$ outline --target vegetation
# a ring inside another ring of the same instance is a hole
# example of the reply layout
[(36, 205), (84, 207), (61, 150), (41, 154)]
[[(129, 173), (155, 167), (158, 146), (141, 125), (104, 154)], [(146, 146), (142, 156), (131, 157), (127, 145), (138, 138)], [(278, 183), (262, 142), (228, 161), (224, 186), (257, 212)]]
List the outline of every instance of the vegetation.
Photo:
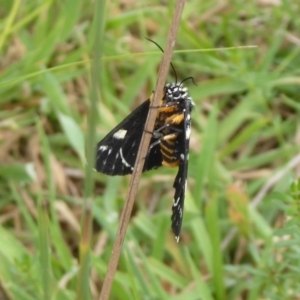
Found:
[[(170, 229), (171, 204), (174, 191), (172, 187), (176, 170), (163, 168), (143, 174), (137, 199), (112, 290), (111, 299), (189, 299), (193, 300), (230, 299), (300, 299), (300, 223), (299, 194), (300, 92), (300, 2), (281, 0), (233, 1), (189, 0), (186, 4), (172, 61), (180, 81), (192, 75), (198, 86), (185, 82), (195, 102), (191, 140), (189, 175), (182, 234), (178, 245)], [(0, 11), (1, 20), (0, 41), (0, 196), (0, 299), (98, 299), (128, 186), (129, 177), (110, 177), (93, 172), (95, 183), (91, 209), (93, 219), (90, 260), (79, 260), (79, 253), (86, 250), (85, 233), (81, 234), (81, 221), (87, 202), (84, 192), (86, 173), (85, 143), (88, 132), (91, 78), (90, 73), (92, 47), (99, 28), (93, 22), (95, 10), (94, 2), (85, 0), (39, 1), (2, 0)], [(105, 12), (105, 25), (100, 89), (101, 99), (97, 104), (97, 141), (150, 95), (155, 85), (161, 52), (143, 37), (149, 37), (164, 47), (174, 7), (174, 1), (123, 1), (108, 1)], [(170, 73), (169, 81), (174, 81), (174, 74)], [(90, 267), (92, 272), (79, 273)]]

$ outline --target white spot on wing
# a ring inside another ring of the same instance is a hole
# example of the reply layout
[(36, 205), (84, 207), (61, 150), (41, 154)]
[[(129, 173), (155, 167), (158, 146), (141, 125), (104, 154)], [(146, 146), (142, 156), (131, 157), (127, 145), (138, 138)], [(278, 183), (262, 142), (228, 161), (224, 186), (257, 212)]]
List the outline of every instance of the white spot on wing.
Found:
[(179, 205), (180, 197), (178, 197), (176, 201), (174, 201), (173, 207), (177, 207), (178, 203)]
[(106, 151), (108, 148), (108, 146), (104, 145), (103, 145), (99, 147), (99, 151)]
[(133, 169), (133, 168), (125, 159), (123, 155), (122, 148), (119, 149), (121, 150), (119, 150), (122, 162), (126, 167), (130, 167), (132, 171)]
[(186, 139), (188, 140), (190, 138), (191, 128), (190, 126), (187, 126), (186, 131)]
[(113, 137), (117, 139), (123, 139), (125, 136), (127, 132), (127, 130), (121, 129), (119, 130), (118, 131), (114, 133)]

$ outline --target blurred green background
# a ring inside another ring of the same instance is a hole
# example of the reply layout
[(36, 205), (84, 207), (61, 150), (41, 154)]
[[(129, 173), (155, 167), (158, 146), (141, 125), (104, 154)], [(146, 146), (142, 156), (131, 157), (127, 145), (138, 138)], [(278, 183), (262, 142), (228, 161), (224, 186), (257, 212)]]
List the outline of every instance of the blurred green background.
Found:
[[(191, 137), (189, 174), (183, 225), (180, 242), (176, 243), (170, 228), (170, 220), (176, 170), (163, 168), (143, 174), (133, 213), (112, 290), (111, 299), (189, 299), (193, 300), (232, 299), (300, 299), (300, 252), (299, 189), (298, 185), (300, 129), (300, 1), (260, 0), (252, 1), (230, 0), (188, 0), (185, 7), (172, 60), (180, 81), (192, 75), (198, 86), (185, 82), (196, 105), (192, 115), (193, 126)], [(98, 299), (128, 186), (129, 177), (110, 177), (93, 172), (94, 180), (92, 207), (91, 261), (79, 261), (79, 253), (85, 245), (80, 234), (84, 200), (84, 181), (86, 177), (85, 141), (88, 131), (91, 79), (90, 72), (92, 47), (99, 31), (94, 21), (95, 3), (86, 0), (2, 1), (0, 8), (0, 290), (0, 299)], [(175, 1), (144, 1), (122, 0), (107, 2), (106, 9), (97, 15), (105, 26), (104, 33), (100, 92), (101, 96), (97, 104), (96, 143), (137, 106), (147, 99), (154, 89), (162, 53), (144, 37), (151, 38), (164, 48), (174, 8)], [(80, 281), (79, 270), (88, 267), (92, 269), (84, 279), (86, 290), (79, 291)], [(257, 46), (253, 48), (231, 48), (239, 46)], [(171, 70), (168, 81), (175, 81)]]

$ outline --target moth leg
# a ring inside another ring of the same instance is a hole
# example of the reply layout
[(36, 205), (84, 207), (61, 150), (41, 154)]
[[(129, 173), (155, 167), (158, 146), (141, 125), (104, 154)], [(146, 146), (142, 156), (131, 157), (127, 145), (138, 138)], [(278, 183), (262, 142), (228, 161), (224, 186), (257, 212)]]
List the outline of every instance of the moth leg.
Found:
[[(154, 135), (152, 136), (158, 140), (151, 144), (150, 144), (147, 155), (148, 155), (153, 147), (157, 145), (163, 140), (173, 139), (178, 136), (178, 134), (182, 133), (182, 130), (171, 125), (173, 123), (169, 123), (162, 126), (156, 130), (152, 132), (145, 130), (144, 131), (148, 133)], [(176, 133), (172, 133), (165, 136), (161, 137), (163, 135), (159, 132), (166, 128), (168, 128)]]
[(154, 143), (150, 144), (148, 152), (149, 155), (150, 150), (155, 146), (161, 143), (162, 141), (171, 139), (175, 139), (178, 135), (177, 133), (173, 133), (162, 137), (163, 138), (160, 138), (156, 141)]
[(144, 132), (151, 134), (155, 134), (160, 132), (161, 131), (166, 128), (169, 128), (174, 131), (179, 132), (179, 133), (182, 132), (182, 129), (180, 129), (176, 127), (172, 126), (172, 123), (168, 123), (164, 125), (157, 129), (152, 132), (145, 129), (144, 128)]
[(177, 105), (181, 104), (180, 103), (179, 101), (176, 101), (167, 103), (157, 106), (149, 106), (149, 109), (155, 108), (157, 109), (165, 107), (171, 107)]
[(183, 132), (181, 131), (183, 130), (176, 127), (172, 126), (172, 123), (168, 123), (164, 125), (154, 131), (153, 132), (154, 138), (155, 136), (155, 135), (159, 133), (162, 130), (166, 128), (168, 128), (173, 131), (179, 133)]
[(183, 132), (182, 131), (182, 130), (178, 128), (171, 125), (173, 123), (169, 123), (167, 124), (166, 124), (162, 126), (156, 130), (155, 130), (152, 132), (144, 129), (144, 133), (145, 132), (149, 134), (152, 134), (154, 138), (155, 138), (159, 139), (161, 135), (160, 131), (161, 131), (166, 128), (168, 128), (173, 131), (179, 133)]
[(149, 130), (144, 129), (144, 133), (145, 132), (152, 135), (154, 133), (151, 131), (147, 131)]

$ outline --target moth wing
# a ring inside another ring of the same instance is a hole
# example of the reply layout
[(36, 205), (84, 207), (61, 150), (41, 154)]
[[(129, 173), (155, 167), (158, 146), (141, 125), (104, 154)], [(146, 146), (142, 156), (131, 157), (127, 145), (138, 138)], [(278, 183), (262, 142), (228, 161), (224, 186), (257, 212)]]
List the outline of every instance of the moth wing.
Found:
[[(96, 158), (96, 170), (105, 174), (112, 175), (124, 175), (132, 173), (144, 128), (150, 105), (150, 100), (148, 99), (138, 107), (104, 137), (97, 145)], [(162, 157), (159, 149), (159, 145), (155, 145), (147, 155), (143, 171), (146, 171), (161, 166), (162, 162)], [(156, 139), (152, 138), (150, 143), (154, 143)]]
[(176, 141), (178, 143), (177, 148), (181, 149), (180, 154), (180, 159), (178, 171), (177, 175), (174, 182), (173, 187), (175, 188), (175, 192), (172, 209), (172, 214), (171, 218), (172, 224), (172, 229), (175, 235), (177, 241), (178, 243), (179, 239), (182, 223), (184, 207), (184, 203), (187, 184), (188, 163), (189, 151), (189, 145), (190, 137), (189, 139), (190, 129), (190, 118), (187, 117), (190, 112), (185, 111), (184, 114), (185, 114), (183, 123), (183, 131), (178, 137)]

